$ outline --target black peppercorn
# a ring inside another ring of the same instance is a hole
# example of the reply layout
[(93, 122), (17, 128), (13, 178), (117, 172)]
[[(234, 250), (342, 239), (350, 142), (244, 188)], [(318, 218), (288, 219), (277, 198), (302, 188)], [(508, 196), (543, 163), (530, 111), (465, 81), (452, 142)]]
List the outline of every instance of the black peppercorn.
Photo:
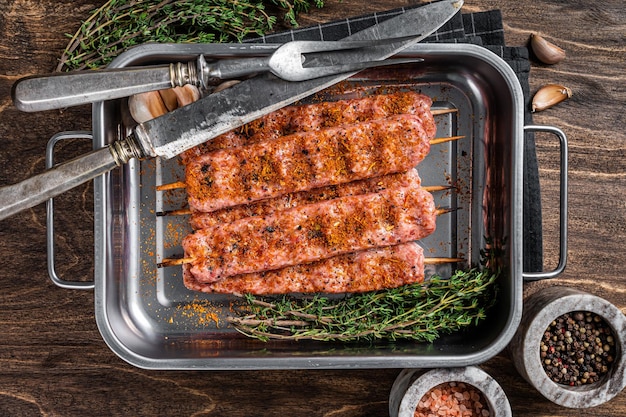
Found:
[(544, 370), (551, 380), (557, 383), (572, 386), (576, 386), (597, 382), (603, 375), (607, 373), (614, 359), (616, 351), (612, 330), (604, 320), (598, 315), (588, 312), (577, 311), (565, 314), (552, 321), (544, 333), (540, 346), (540, 353)]

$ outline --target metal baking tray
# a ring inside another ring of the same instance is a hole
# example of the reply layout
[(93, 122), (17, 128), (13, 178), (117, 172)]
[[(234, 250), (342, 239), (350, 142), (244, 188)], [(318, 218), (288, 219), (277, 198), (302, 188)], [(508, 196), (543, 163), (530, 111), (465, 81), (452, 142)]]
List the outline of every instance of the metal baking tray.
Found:
[[(443, 337), (433, 343), (404, 342), (365, 344), (347, 344), (307, 341), (290, 342), (280, 341), (263, 342), (240, 335), (224, 321), (237, 299), (230, 295), (204, 294), (187, 290), (183, 285), (181, 267), (156, 268), (163, 258), (183, 254), (179, 243), (189, 229), (185, 216), (156, 216), (157, 212), (181, 208), (185, 203), (184, 191), (156, 192), (156, 185), (182, 179), (182, 167), (177, 159), (136, 161), (95, 179), (95, 316), (103, 339), (116, 354), (135, 366), (152, 369), (201, 369), (210, 370), (243, 369), (429, 367), (463, 366), (480, 363), (493, 357), (508, 344), (519, 324), (522, 310), (522, 227), (523, 95), (516, 76), (504, 61), (484, 48), (471, 45), (419, 44), (401, 55), (425, 58), (423, 63), (364, 72), (342, 83), (341, 88), (332, 88), (317, 94), (316, 98), (333, 100), (381, 91), (416, 90), (434, 98), (434, 109), (449, 108), (458, 112), (437, 116), (438, 137), (464, 135), (462, 140), (432, 146), (430, 155), (417, 167), (424, 185), (453, 184), (456, 192), (434, 192), (436, 204), (455, 210), (438, 218), (436, 233), (418, 243), (424, 246), (426, 256), (464, 257), (468, 264), (477, 264), (486, 238), (505, 243), (503, 259), (504, 271), (496, 304), (485, 322), (469, 336), (461, 332)], [(271, 53), (278, 45), (239, 44), (235, 45), (150, 45), (135, 48), (118, 57), (109, 67), (123, 67), (193, 59), (200, 54), (216, 59)], [(93, 144), (97, 149), (125, 136), (132, 123), (126, 108), (126, 99), (95, 103), (93, 110)], [(449, 275), (454, 266), (447, 265), (427, 272)]]

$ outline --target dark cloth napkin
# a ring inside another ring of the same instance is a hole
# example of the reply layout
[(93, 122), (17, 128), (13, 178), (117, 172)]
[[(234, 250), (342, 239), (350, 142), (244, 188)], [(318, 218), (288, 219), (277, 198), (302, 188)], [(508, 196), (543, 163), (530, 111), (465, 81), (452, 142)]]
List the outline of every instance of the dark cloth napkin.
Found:
[[(463, 14), (459, 12), (437, 31), (421, 42), (471, 43), (483, 46), (503, 58), (511, 67), (519, 79), (525, 99), (524, 118), (525, 124), (532, 124), (532, 115), (530, 111), (530, 98), (529, 79), (530, 66), (528, 49), (524, 47), (510, 47), (505, 45), (502, 17), (499, 10)], [(524, 271), (529, 272), (541, 271), (543, 267), (542, 233), (540, 191), (534, 135), (526, 132), (524, 148), (523, 216), (523, 245)], [(423, 6), (422, 5), (396, 9), (298, 29), (267, 35), (247, 42), (282, 43), (294, 40), (324, 40), (329, 41), (338, 40), (383, 21), (403, 13), (407, 10)]]

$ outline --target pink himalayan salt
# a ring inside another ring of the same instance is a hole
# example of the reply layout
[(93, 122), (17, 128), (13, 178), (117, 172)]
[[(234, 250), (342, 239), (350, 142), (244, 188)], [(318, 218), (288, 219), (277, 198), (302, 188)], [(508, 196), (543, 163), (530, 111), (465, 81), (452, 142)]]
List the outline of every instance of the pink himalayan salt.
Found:
[(417, 417), (490, 417), (491, 415), (483, 395), (474, 387), (465, 383), (449, 382), (438, 385), (425, 394), (418, 403), (414, 416)]

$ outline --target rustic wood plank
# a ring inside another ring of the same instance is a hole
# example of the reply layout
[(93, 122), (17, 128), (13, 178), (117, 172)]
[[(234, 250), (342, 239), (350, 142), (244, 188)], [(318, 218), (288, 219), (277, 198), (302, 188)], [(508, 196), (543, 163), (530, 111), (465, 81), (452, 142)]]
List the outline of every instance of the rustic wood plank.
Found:
[[(399, 369), (226, 372), (176, 372), (140, 370), (125, 363), (109, 350), (98, 332), (93, 313), (94, 294), (57, 289), (48, 281), (45, 260), (45, 213), (42, 205), (0, 222), (0, 251), (4, 259), (0, 274), (0, 414), (10, 416), (55, 415), (143, 415), (248, 416), (252, 415), (381, 416), (387, 414), (387, 396)], [(561, 126), (570, 140), (569, 266), (558, 279), (524, 285), (526, 295), (553, 285), (568, 285), (602, 296), (626, 311), (625, 263), (620, 260), (626, 248), (626, 209), (623, 196), (626, 192), (625, 73), (624, 23), (626, 18), (621, 1), (594, 2), (587, 0), (564, 2), (475, 0), (466, 4), (465, 11), (502, 9), (508, 45), (525, 45), (530, 32), (539, 32), (567, 50), (568, 59), (552, 68), (534, 62), (531, 74), (531, 89), (535, 91), (543, 84), (557, 82), (573, 88), (575, 97), (557, 107), (535, 115), (535, 123)], [(11, 105), (10, 86), (21, 76), (51, 72), (67, 41), (64, 34), (73, 32), (90, 11), (104, 2), (92, 0), (4, 0), (0, 8), (0, 185), (16, 182), (43, 170), (45, 143), (50, 136), (62, 130), (90, 130), (90, 106), (35, 114), (20, 113)], [(85, 185), (57, 199), (57, 226), (64, 232), (58, 247), (61, 275), (78, 279), (93, 277), (93, 247), (91, 185)], [(606, 405), (587, 410), (571, 410), (554, 405), (539, 395), (518, 375), (505, 352), (482, 366), (503, 385), (516, 416), (626, 416), (626, 394), (622, 393)], [(540, 139), (539, 152), (544, 200), (547, 265), (555, 264), (558, 214), (554, 194), (558, 189), (558, 148), (552, 138)], [(329, 1), (324, 9), (314, 9), (302, 19), (303, 26), (402, 6), (416, 2), (385, 0), (362, 2), (357, 0)], [(69, 156), (86, 151), (86, 145), (77, 141), (60, 146), (59, 154)]]

